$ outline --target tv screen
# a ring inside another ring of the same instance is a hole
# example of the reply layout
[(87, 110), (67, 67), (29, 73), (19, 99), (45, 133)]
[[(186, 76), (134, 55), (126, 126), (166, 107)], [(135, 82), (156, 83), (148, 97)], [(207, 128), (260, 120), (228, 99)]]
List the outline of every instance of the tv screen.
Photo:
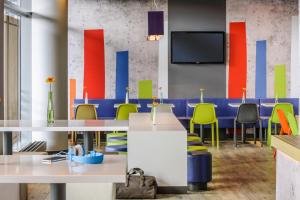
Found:
[(219, 64), (224, 63), (225, 59), (225, 32), (171, 32), (171, 63), (176, 64), (214, 64), (212, 63)]

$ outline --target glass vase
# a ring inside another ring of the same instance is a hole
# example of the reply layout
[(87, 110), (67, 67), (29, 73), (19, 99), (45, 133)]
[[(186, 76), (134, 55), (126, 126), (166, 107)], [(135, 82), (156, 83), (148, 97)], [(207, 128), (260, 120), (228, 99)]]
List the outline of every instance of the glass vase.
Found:
[(50, 91), (48, 93), (48, 100), (47, 115), (47, 120), (48, 124), (50, 124), (54, 123), (54, 110), (53, 97), (53, 93), (54, 92)]

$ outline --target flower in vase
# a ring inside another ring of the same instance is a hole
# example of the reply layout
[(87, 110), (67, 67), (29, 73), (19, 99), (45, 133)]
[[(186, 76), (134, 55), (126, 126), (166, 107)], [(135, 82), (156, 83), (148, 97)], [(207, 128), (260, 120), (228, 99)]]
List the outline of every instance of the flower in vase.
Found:
[(153, 101), (152, 105), (154, 106), (158, 106), (160, 104), (156, 101), (157, 99), (156, 95), (155, 97), (154, 95), (152, 99), (153, 99)]
[(46, 83), (51, 84), (55, 82), (55, 78), (51, 76), (50, 76), (46, 79)]
[(51, 76), (50, 76), (46, 79), (46, 83), (49, 84), (50, 87), (50, 91), (52, 91), (52, 85), (55, 81), (55, 78)]

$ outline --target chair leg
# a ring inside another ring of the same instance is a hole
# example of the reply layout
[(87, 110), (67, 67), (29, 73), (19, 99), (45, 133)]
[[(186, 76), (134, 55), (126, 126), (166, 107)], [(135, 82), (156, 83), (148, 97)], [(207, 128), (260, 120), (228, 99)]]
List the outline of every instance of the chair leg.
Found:
[(272, 124), (270, 120), (268, 122), (268, 126), (267, 141), (267, 145), (270, 146), (271, 142), (271, 136)]
[(192, 120), (190, 120), (190, 133), (194, 133), (194, 124)]
[(253, 128), (254, 130), (254, 144), (256, 144), (256, 126), (255, 124)]
[(243, 144), (244, 142), (244, 124), (241, 124), (241, 138)]
[(262, 122), (260, 119), (259, 124), (259, 137), (261, 145), (262, 148), (263, 145), (262, 132)]
[(218, 121), (216, 121), (216, 135), (217, 145), (217, 149), (219, 149), (219, 130)]
[(237, 124), (236, 120), (234, 120), (234, 146), (237, 147), (237, 141), (236, 128), (236, 124)]
[(214, 131), (215, 133), (214, 128), (214, 124), (215, 123), (211, 124), (211, 134), (212, 146), (215, 146), (215, 143), (214, 134), (215, 136)]

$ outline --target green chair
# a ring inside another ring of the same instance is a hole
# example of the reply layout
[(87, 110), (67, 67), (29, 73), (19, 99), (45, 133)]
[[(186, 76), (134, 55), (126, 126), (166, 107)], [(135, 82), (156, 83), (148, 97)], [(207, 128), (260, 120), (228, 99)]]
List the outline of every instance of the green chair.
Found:
[[(97, 120), (97, 113), (94, 105), (90, 104), (80, 104), (82, 105), (78, 105), (76, 109), (75, 119), (78, 120)], [(76, 132), (72, 132), (71, 140), (73, 144), (76, 144), (77, 140), (77, 136)], [(100, 146), (100, 132), (96, 132), (95, 135), (96, 141), (96, 145)]]
[[(136, 113), (138, 112), (137, 105), (135, 104), (122, 104), (118, 106), (116, 114), (116, 120), (128, 120), (129, 118), (129, 114), (132, 113)], [(127, 133), (124, 133), (114, 132), (106, 135), (107, 141), (106, 146), (114, 146), (127, 145), (127, 140), (123, 138), (125, 138), (127, 137)], [(117, 139), (120, 138), (119, 140)]]
[(298, 123), (295, 117), (295, 116), (290, 113), (287, 113), (287, 119), (292, 132), (292, 135), (296, 136), (299, 135)]
[(274, 107), (272, 111), (272, 113), (268, 121), (267, 145), (270, 146), (271, 144), (271, 139), (272, 125), (275, 124), (275, 134), (277, 134), (277, 125), (280, 124), (279, 118), (277, 114), (277, 109), (279, 109), (283, 111), (286, 117), (288, 113), (294, 115), (294, 112), (293, 105), (289, 103), (277, 103)]
[[(194, 126), (195, 124), (202, 125), (211, 125), (211, 130), (212, 146), (215, 146), (214, 134), (215, 124), (216, 126), (216, 132), (217, 148), (219, 148), (219, 137), (218, 120), (216, 117), (215, 109), (214, 104), (206, 103), (200, 103), (195, 106), (195, 107), (192, 119), (190, 121), (190, 132), (193, 133), (194, 133)], [(199, 136), (203, 139), (203, 135)]]
[(129, 118), (129, 114), (132, 113), (136, 113), (138, 112), (137, 105), (135, 104), (122, 104), (118, 106), (116, 117), (116, 120), (128, 120)]

